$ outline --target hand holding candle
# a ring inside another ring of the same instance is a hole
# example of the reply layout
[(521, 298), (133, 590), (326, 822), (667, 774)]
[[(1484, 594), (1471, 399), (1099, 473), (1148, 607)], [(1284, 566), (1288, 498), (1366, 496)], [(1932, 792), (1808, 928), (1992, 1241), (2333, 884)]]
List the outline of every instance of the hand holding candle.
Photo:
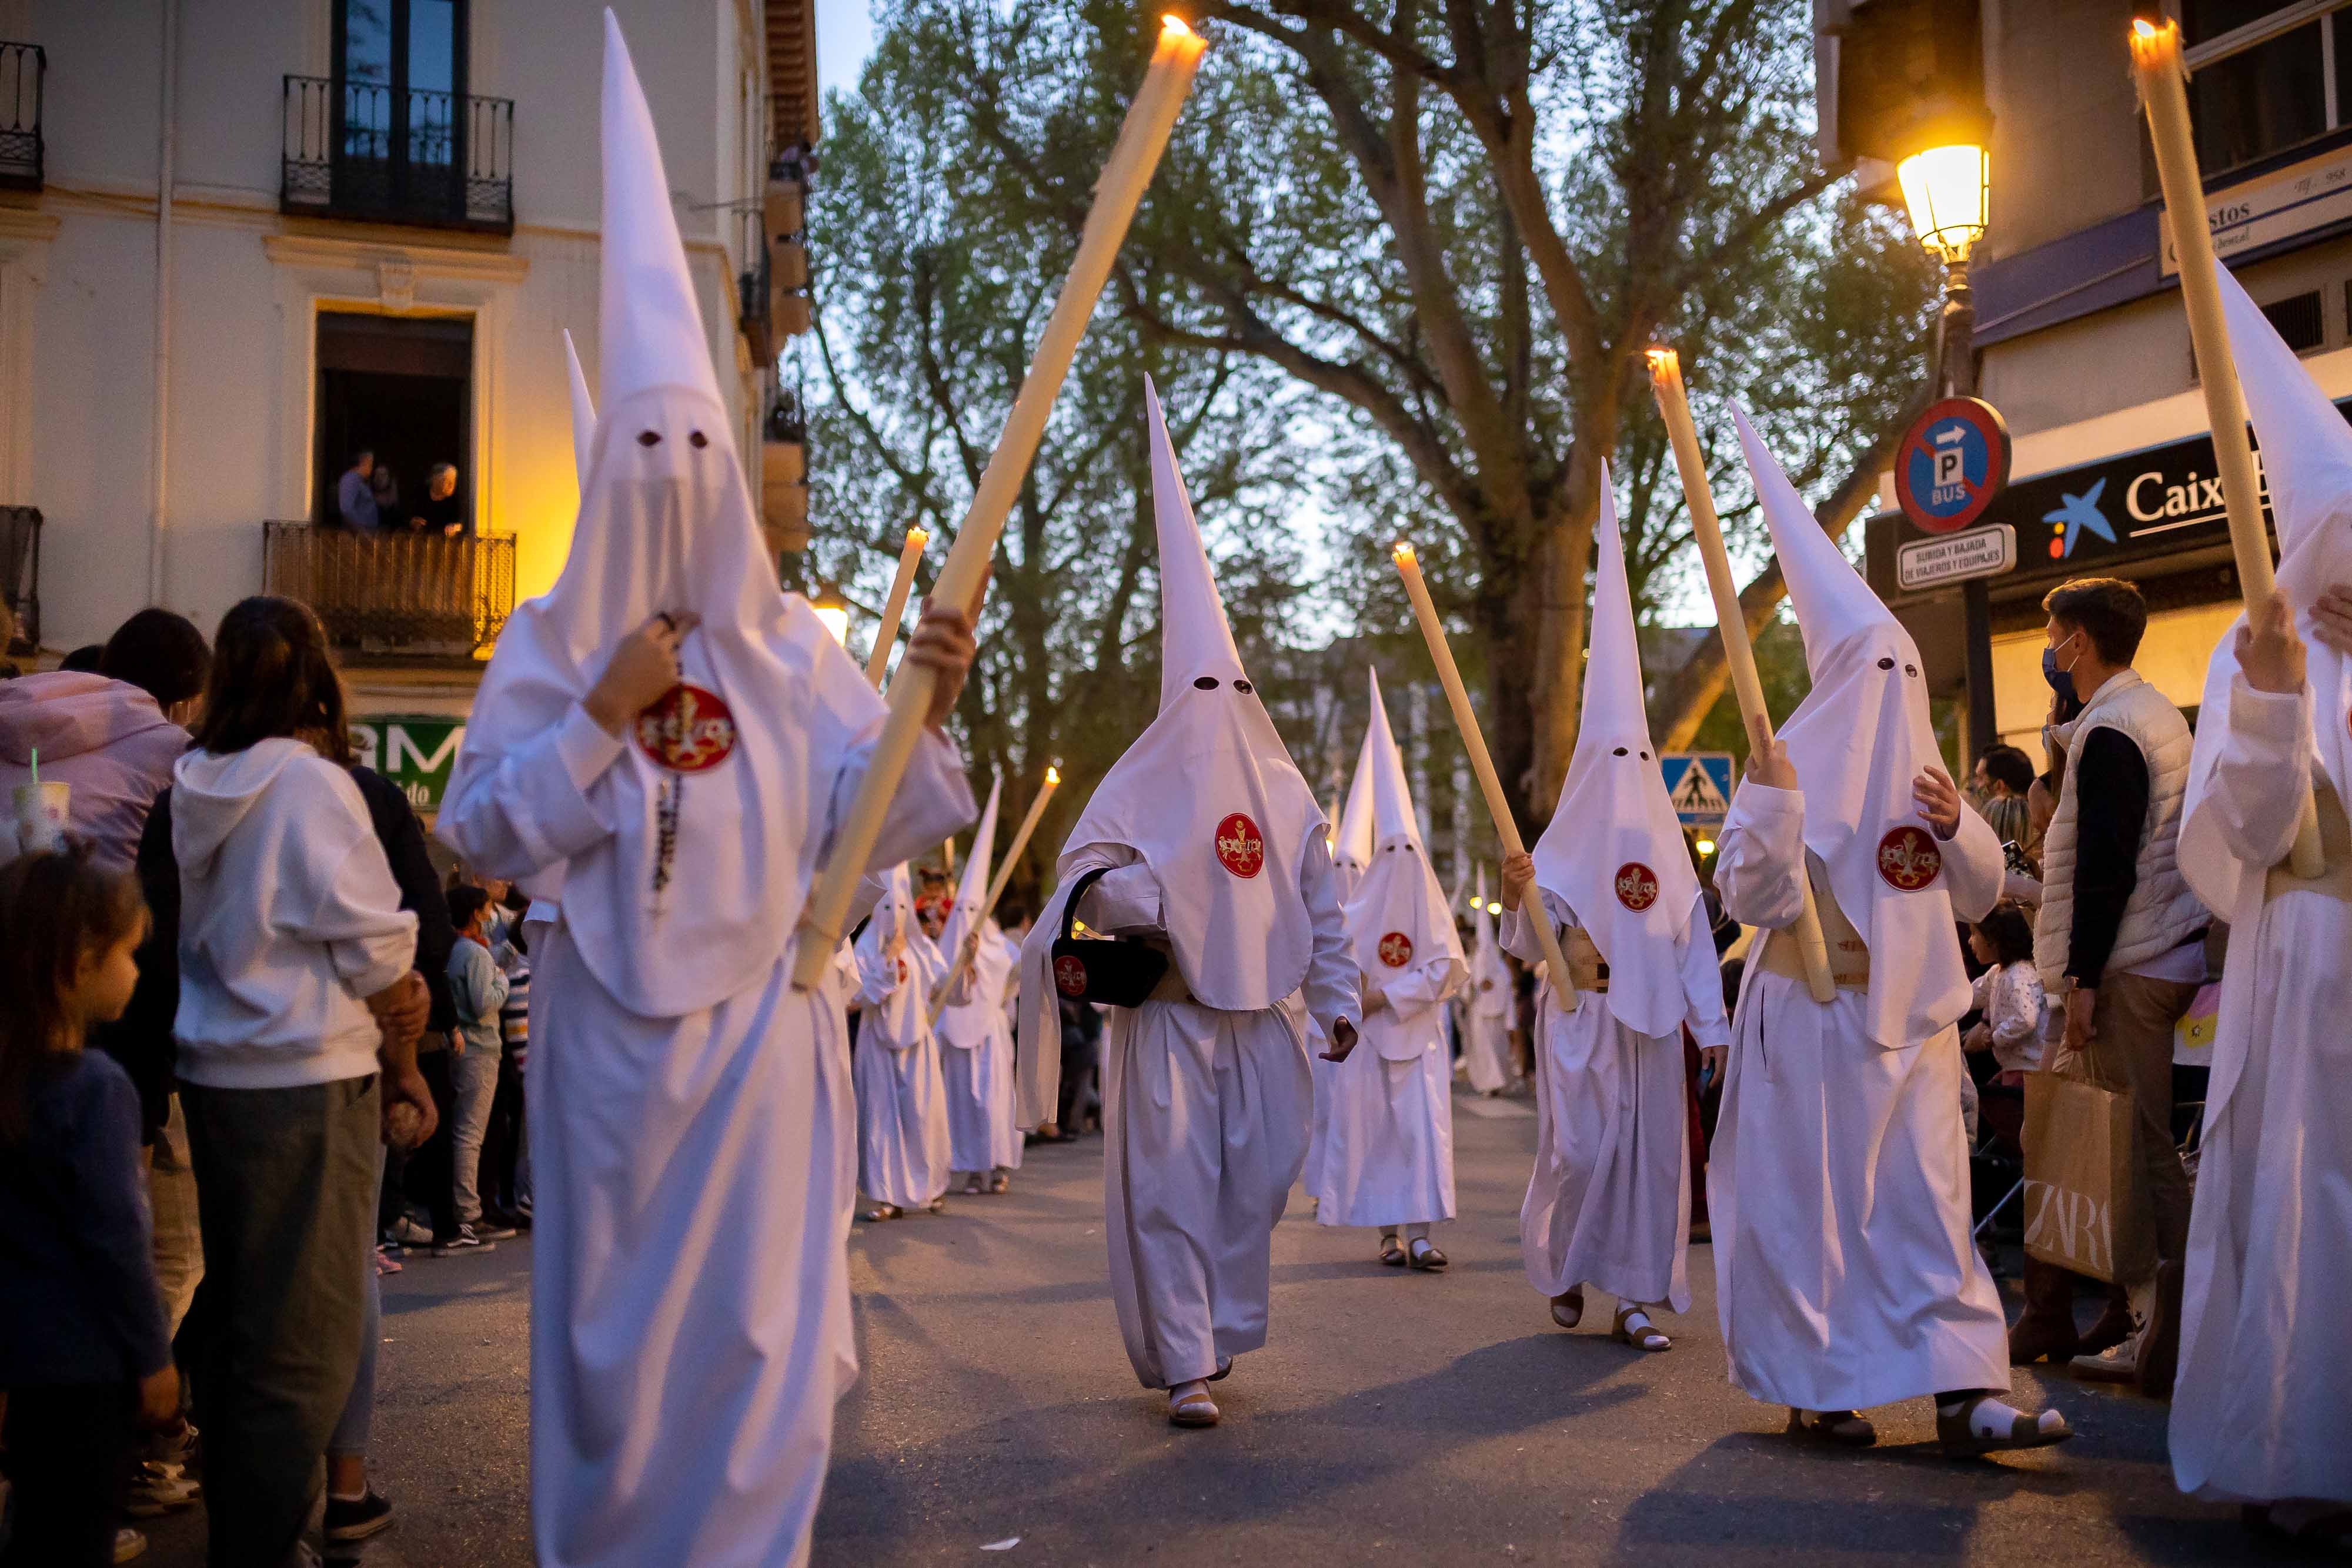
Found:
[[(1393, 558), (1405, 586), (1507, 858), (1526, 852), (1489, 754), (1411, 545), (1401, 541), (1393, 549)], [(1549, 918), (1531, 919), (1560, 1008), (1575, 1006), (1575, 988)]]
[[(2212, 438), (2237, 570), (2251, 621), (2277, 591), (2268, 536), (2262, 516), (2260, 486), (2247, 429), (2247, 417), (2222, 310), (2204, 193), (2194, 150), (2179, 25), (2168, 19), (2159, 26), (2140, 18), (2132, 24), (2130, 45), (2138, 95), (2145, 109)], [(2325, 869), (2315, 803), (2306, 800), (2290, 857), (2291, 870), (2299, 877), (2316, 878)]]
[(895, 643), (918, 565), (928, 543), (929, 533), (919, 526), (908, 528), (866, 669), (866, 679), (877, 690), (881, 690), (891, 648)]
[[(1024, 479), (1057, 394), (1136, 210), (1190, 89), (1206, 43), (1175, 16), (1167, 16), (1142, 87), (1132, 102), (1101, 176), (1070, 268), (1000, 439), (932, 591), (935, 602), (947, 605), (974, 604), (1010, 507)], [(797, 989), (814, 989), (829, 973), (851, 903), (908, 765), (931, 699), (932, 676), (920, 666), (903, 670), (889, 690), (890, 712), (829, 859), (805, 904), (792, 977)]]
[[(1753, 759), (1777, 756), (1777, 743), (1724, 543), (1675, 350), (1654, 347), (1646, 356), (1659, 412), (1669, 434), (1686, 504), (1717, 612), (1728, 670)], [(1803, 879), (1803, 906), (1793, 932), (1807, 977), (1808, 992), (1817, 1003), (1826, 1004), (1835, 999), (1836, 989), (1810, 877)]]

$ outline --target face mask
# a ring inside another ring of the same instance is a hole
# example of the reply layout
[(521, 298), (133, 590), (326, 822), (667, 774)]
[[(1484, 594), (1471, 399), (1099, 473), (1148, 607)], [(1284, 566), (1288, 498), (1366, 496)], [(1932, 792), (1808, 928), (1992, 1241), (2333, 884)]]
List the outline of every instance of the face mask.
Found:
[(2071, 671), (2060, 669), (2057, 662), (2058, 651), (2074, 640), (2071, 635), (2059, 644), (2045, 647), (2042, 653), (2042, 666), (2045, 680), (2063, 702), (2070, 704), (2075, 700), (2074, 679)]

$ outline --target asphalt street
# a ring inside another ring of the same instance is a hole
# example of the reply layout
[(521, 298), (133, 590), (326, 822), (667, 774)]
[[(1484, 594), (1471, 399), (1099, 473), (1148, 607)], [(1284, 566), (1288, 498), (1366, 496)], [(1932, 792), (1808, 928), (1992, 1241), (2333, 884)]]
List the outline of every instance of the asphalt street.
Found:
[[(1938, 1457), (1927, 1403), (1875, 1412), (1882, 1445), (1864, 1453), (1820, 1450), (1781, 1434), (1785, 1411), (1756, 1405), (1729, 1386), (1715, 1323), (1711, 1255), (1692, 1250), (1693, 1304), (1673, 1352), (1645, 1356), (1610, 1341), (1605, 1297), (1576, 1333), (1557, 1330), (1520, 1271), (1515, 1223), (1535, 1137), (1525, 1103), (1455, 1101), (1460, 1220), (1439, 1230), (1454, 1268), (1439, 1277), (1380, 1268), (1371, 1232), (1318, 1227), (1299, 1193), (1276, 1234), (1271, 1343), (1216, 1388), (1227, 1419), (1213, 1431), (1177, 1432), (1128, 1370), (1105, 1283), (1099, 1141), (1034, 1150), (1008, 1196), (950, 1199), (949, 1213), (858, 1228), (851, 1244), (862, 1380), (845, 1402), (814, 1552), (818, 1564), (1510, 1563), (1731, 1566), (1786, 1560), (2178, 1564), (2258, 1559), (2229, 1511), (2180, 1498), (2165, 1462), (2165, 1406), (2049, 1375), (2020, 1377), (2022, 1404), (2057, 1403), (2081, 1434), (2059, 1449), (1961, 1464)], [(529, 1564), (526, 1461), (528, 1241), (476, 1260), (415, 1260), (388, 1284), (375, 1476), (401, 1517), (363, 1555), (370, 1565)], [(158, 1521), (152, 1562), (180, 1568), (201, 1561), (194, 1519)]]

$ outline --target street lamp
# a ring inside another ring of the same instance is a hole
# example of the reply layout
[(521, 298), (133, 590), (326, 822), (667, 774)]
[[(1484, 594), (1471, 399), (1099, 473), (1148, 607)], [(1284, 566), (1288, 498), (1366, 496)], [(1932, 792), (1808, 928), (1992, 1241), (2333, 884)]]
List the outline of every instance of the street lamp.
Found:
[(1896, 174), (1915, 231), (1923, 247), (1947, 268), (1947, 290), (1937, 369), (1938, 390), (1948, 396), (1974, 394), (1972, 296), (1966, 271), (1969, 252), (1987, 232), (1990, 152), (1979, 144), (1959, 142), (1926, 149), (1900, 161)]
[(836, 644), (845, 644), (849, 615), (849, 606), (836, 586), (829, 581), (823, 584), (812, 601), (812, 608)]

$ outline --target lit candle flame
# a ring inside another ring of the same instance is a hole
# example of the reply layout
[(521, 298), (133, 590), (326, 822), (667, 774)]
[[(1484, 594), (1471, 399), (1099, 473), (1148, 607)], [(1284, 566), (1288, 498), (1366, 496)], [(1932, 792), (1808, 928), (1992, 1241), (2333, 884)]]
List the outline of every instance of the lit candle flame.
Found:
[(2133, 30), (2136, 36), (2143, 39), (2152, 39), (2158, 33), (2158, 28), (2144, 17), (2135, 19), (2133, 23)]
[(927, 544), (929, 536), (928, 530), (919, 526), (909, 528), (907, 536), (907, 542), (917, 549), (924, 548)]
[(1400, 540), (1393, 546), (1392, 554), (1395, 560), (1401, 565), (1414, 564), (1415, 555), (1413, 548), (1410, 543)]
[(1678, 356), (1675, 349), (1654, 347), (1645, 351), (1645, 358), (1654, 375), (1678, 368)]
[(1050, 765), (1045, 777), (1045, 782), (1048, 787), (1057, 786), (1060, 781), (1057, 768)]
[(1182, 18), (1174, 14), (1163, 14), (1162, 20), (1163, 34), (1172, 34), (1184, 37), (1195, 36), (1192, 30)]

